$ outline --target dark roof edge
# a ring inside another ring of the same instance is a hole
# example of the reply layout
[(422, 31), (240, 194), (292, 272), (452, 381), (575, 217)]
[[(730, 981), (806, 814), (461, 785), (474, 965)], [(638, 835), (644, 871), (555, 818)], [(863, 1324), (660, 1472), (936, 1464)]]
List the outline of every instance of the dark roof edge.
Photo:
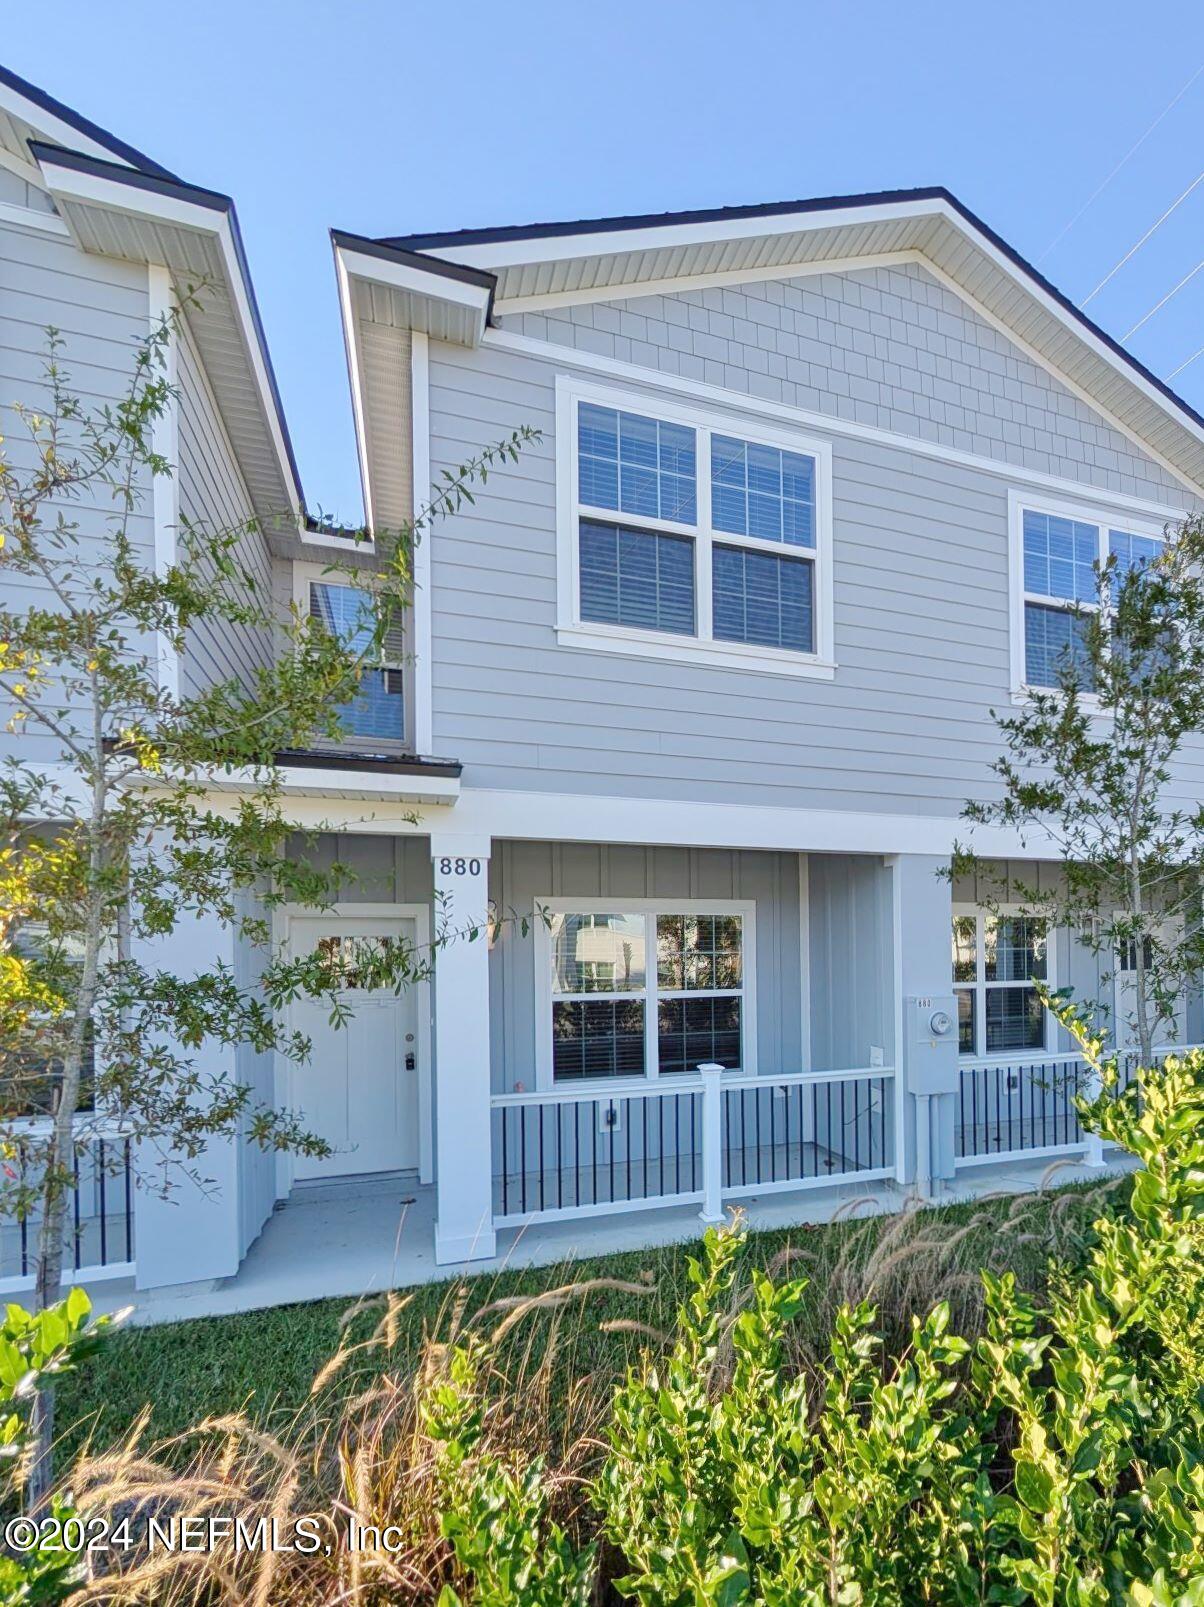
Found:
[(591, 219), (464, 230), (381, 238), (378, 244), (419, 252), (441, 246), (498, 243), (528, 239), (552, 238), (635, 229), (781, 216), (797, 212), (835, 210), (844, 206), (895, 203), (907, 200), (947, 199), (957, 205), (955, 198), (943, 187), (916, 188), (800, 200), (659, 213), (625, 215)]
[(277, 765), (341, 771), (360, 770), (403, 775), (424, 775), (458, 780), (462, 772), (462, 764), (455, 760), (407, 755), (392, 755), (324, 750), (284, 750), (276, 754)]
[(233, 246), (282, 439), (294, 484), (303, 513), (305, 509), (303, 488), (282, 402), (242, 237), (235, 204), (230, 196), (187, 183), (167, 173), (144, 173), (40, 141), (29, 141), (29, 147), (37, 162), (44, 160), (75, 171), (92, 174), (150, 193), (172, 196), (223, 214), (229, 221)]
[(384, 261), (390, 261), (493, 291), (497, 281), (497, 274), (424, 254), (390, 242), (361, 236), (340, 229), (330, 229), (332, 245), (336, 248), (344, 247)]
[(944, 186), (928, 186), (766, 204), (479, 229), (384, 238), (378, 243), (393, 249), (421, 253), (434, 248), (563, 237), (686, 224), (731, 221), (838, 210), (850, 206), (886, 205), (938, 200), (947, 204), (966, 222), (989, 241), (1024, 276), (1042, 289), (1062, 310), (1190, 420), (1196, 428), (1204, 431), (1204, 416), (1086, 314), (1011, 245)]
[(48, 94), (35, 85), (5, 67), (0, 66), (0, 84), (7, 86), (52, 115), (73, 127), (87, 137), (103, 145), (117, 156), (145, 173), (168, 179), (176, 179), (173, 173), (146, 155)]

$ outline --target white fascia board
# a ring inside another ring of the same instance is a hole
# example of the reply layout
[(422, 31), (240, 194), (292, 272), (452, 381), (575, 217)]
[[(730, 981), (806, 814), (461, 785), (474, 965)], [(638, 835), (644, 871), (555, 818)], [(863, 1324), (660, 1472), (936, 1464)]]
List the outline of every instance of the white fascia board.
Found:
[(482, 320), (488, 307), (490, 291), (487, 286), (476, 285), (433, 271), (427, 271), (406, 263), (392, 261), (339, 245), (335, 253), (343, 260), (347, 274), (353, 277), (382, 284), (424, 298), (479, 312)]
[(351, 395), (365, 522), (371, 529), (374, 525), (369, 458), (362, 380), (362, 368), (357, 320), (351, 297), (350, 280), (344, 253), (336, 247), (334, 255), (340, 310)]
[(89, 136), (77, 123), (61, 119), (41, 103), (27, 97), (14, 87), (7, 84), (0, 84), (0, 107), (38, 132), (38, 136), (52, 143), (113, 163), (133, 167), (129, 160), (111, 145)]
[(118, 180), (57, 164), (51, 157), (40, 162), (44, 183), (56, 198), (95, 206), (132, 217), (145, 217), (164, 224), (211, 236), (216, 241), (222, 260), (225, 281), (236, 311), (247, 355), (294, 518), (301, 519), (302, 497), (290, 464), (272, 388), (264, 362), (227, 212), (179, 197), (125, 184)]
[(578, 234), (459, 245), (452, 243), (429, 248), (429, 253), (465, 265), (491, 270), (589, 256), (603, 256), (802, 232), (940, 213), (944, 204), (934, 198), (917, 201), (882, 203), (818, 211), (806, 210), (776, 215), (648, 226)]

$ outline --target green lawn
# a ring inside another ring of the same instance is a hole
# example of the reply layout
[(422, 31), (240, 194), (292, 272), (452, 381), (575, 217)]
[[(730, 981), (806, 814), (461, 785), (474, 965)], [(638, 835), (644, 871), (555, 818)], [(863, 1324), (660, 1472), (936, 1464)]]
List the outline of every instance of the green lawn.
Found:
[[(815, 1296), (800, 1322), (800, 1344), (810, 1354), (822, 1353), (834, 1303), (870, 1291), (878, 1303), (889, 1342), (901, 1343), (909, 1313), (949, 1296), (968, 1330), (977, 1322), (977, 1267), (1013, 1268), (1023, 1286), (1040, 1290), (1049, 1256), (1080, 1251), (1103, 1201), (1099, 1185), (1058, 1189), (1017, 1201), (1004, 1198), (867, 1221), (856, 1220), (749, 1235), (749, 1257), (755, 1264), (808, 1272)], [(88, 1438), (97, 1449), (122, 1436), (144, 1405), (151, 1406), (150, 1439), (175, 1435), (207, 1416), (243, 1410), (265, 1427), (280, 1429), (306, 1404), (313, 1378), (337, 1349), (350, 1302), (340, 1299), (122, 1332), (82, 1375), (61, 1381), (58, 1415), (68, 1453)], [(516, 1321), (499, 1351), (499, 1363), (512, 1381), (542, 1369), (556, 1400), (571, 1404), (583, 1389), (607, 1392), (642, 1346), (658, 1343), (655, 1331), (667, 1331), (686, 1290), (686, 1262), (698, 1245), (687, 1244), (538, 1269), (517, 1271), (416, 1288), (406, 1297), (393, 1350), (367, 1349), (343, 1370), (332, 1391), (360, 1388), (382, 1367), (396, 1372), (413, 1364), (426, 1337), (445, 1338), (459, 1301), (464, 1321), (491, 1302), (602, 1278), (637, 1284), (647, 1291), (589, 1290)], [(354, 1339), (370, 1332), (383, 1310), (378, 1302), (365, 1307), (346, 1330)], [(505, 1315), (505, 1308), (483, 1320), (486, 1331)], [(573, 1411), (559, 1414), (568, 1433)]]

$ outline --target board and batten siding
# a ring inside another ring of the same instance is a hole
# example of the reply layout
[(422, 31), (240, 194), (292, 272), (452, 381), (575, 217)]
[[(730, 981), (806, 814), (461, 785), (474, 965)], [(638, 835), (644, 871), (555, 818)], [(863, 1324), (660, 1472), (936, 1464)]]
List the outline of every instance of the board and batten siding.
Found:
[[(45, 377), (48, 327), (56, 327), (62, 339), (58, 359), (67, 387), (89, 409), (117, 403), (128, 390), (136, 345), (147, 335), (149, 314), (148, 274), (144, 266), (82, 254), (67, 236), (5, 220), (0, 222), (0, 432), (4, 437), (4, 452), (19, 473), (30, 469), (36, 460), (27, 429), (16, 414), (16, 403), (35, 410), (49, 404)], [(63, 506), (67, 518), (80, 524), (81, 538), (77, 553), (81, 573), (105, 564), (114, 505), (109, 496), (90, 492)], [(149, 478), (126, 528), (141, 561), (153, 563), (154, 537)], [(2, 729), (8, 721), (0, 709), (0, 754), (13, 751), (30, 760), (57, 757), (58, 745), (36, 734), (32, 722), (26, 734), (16, 738)], [(6, 606), (49, 602), (49, 594), (27, 578), (8, 577)], [(24, 198), (16, 203), (34, 210), (49, 210), (49, 198), (27, 186)]]
[[(189, 530), (203, 556), (206, 536), (244, 527), (253, 519), (253, 507), (187, 323), (182, 321), (177, 348), (177, 379), (179, 422), (178, 498), (182, 531)], [(249, 686), (257, 668), (271, 664), (273, 650), (272, 633), (210, 615), (192, 624), (181, 661), (182, 690), (189, 693), (236, 676)], [(245, 529), (232, 555), (240, 570), (253, 576), (264, 608), (272, 607), (272, 562), (265, 538), (258, 530)]]
[[(538, 996), (535, 973), (537, 905), (551, 898), (613, 899), (728, 900), (756, 903), (756, 1026), (759, 1069), (763, 1072), (803, 1070), (804, 1045), (802, 898), (799, 855), (764, 852), (498, 840), (494, 843), (489, 876), (490, 898), (503, 920), (490, 948), (491, 1069), (495, 1092), (512, 1090), (517, 1082), (534, 1089)], [(433, 903), (433, 878), (428, 839), (324, 833), (313, 840), (295, 838), (291, 851), (326, 871), (337, 862), (353, 873), (354, 882), (339, 894), (341, 902)]]
[[(485, 345), (474, 351), (431, 342), (432, 472), (453, 466), (521, 424), (543, 435), (477, 493), (476, 504), (436, 527), (432, 540), (434, 750), (462, 760), (466, 786), (947, 816), (993, 785), (989, 767), (1001, 747), (989, 714), (1009, 697), (1008, 477), (966, 463), (911, 451), (903, 442), (808, 430), (833, 450), (835, 678), (829, 682), (562, 647), (556, 642), (555, 376), (575, 372), (571, 350), (549, 348), (547, 357)], [(1084, 438), (1081, 460), (1068, 453), (1053, 464), (1085, 487), (1188, 503), (1150, 462), (1131, 475), (1107, 459), (1088, 465)], [(1198, 796), (1204, 781), (1204, 758), (1194, 751), (1182, 766), (1181, 796)], [(641, 382), (611, 382), (657, 403), (656, 374), (650, 366)], [(1085, 435), (1088, 426), (1070, 410), (1048, 416)], [(893, 428), (912, 391), (898, 385)], [(734, 393), (738, 376), (726, 365), (723, 379)], [(1045, 471), (1052, 461), (1044, 454), (1030, 466)]]

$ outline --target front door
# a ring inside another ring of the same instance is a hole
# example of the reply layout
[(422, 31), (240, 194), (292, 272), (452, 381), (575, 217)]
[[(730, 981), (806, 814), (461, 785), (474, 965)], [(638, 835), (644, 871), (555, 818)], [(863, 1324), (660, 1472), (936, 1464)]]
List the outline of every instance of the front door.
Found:
[[(1120, 1052), (1131, 1052), (1137, 1048), (1136, 1018), (1136, 946), (1135, 939), (1121, 945), (1117, 957), (1114, 985), (1115, 1009), (1115, 1040)], [(1181, 1046), (1185, 1041), (1185, 1018), (1184, 1003), (1182, 995), (1177, 1002), (1174, 1020), (1163, 1019), (1156, 1025), (1155, 1043)], [(1177, 942), (1182, 932), (1182, 922), (1163, 928), (1162, 940), (1167, 943)], [(1147, 969), (1152, 957), (1147, 952), (1146, 959)], [(1150, 1009), (1152, 1014), (1156, 1008), (1151, 998)]]
[(415, 941), (414, 920), (398, 917), (321, 916), (292, 919), (289, 936), (295, 953), (310, 953), (319, 945), (347, 951), (346, 985), (337, 996), (350, 1013), (343, 1025), (332, 1025), (327, 1000), (299, 999), (291, 1008), (290, 1025), (312, 1042), (309, 1061), (292, 1065), (292, 1107), (299, 1112), (304, 1128), (326, 1140), (333, 1152), (324, 1158), (297, 1156), (293, 1175), (299, 1180), (418, 1169), (418, 1068), (415, 990), (363, 989), (356, 984), (352, 945), (366, 941)]

